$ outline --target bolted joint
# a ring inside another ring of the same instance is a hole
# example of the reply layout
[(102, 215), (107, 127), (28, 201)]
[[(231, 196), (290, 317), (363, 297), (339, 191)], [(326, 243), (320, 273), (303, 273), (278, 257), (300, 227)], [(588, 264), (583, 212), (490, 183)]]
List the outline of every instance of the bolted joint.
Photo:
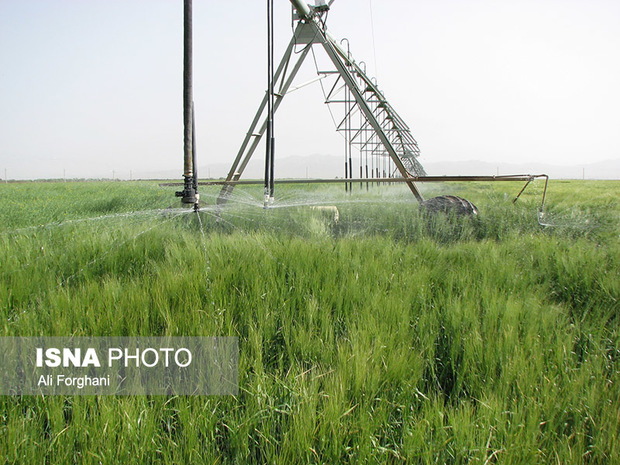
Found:
[(179, 191), (175, 192), (175, 197), (182, 197), (181, 202), (185, 204), (190, 204), (194, 205), (198, 202), (198, 198), (194, 181), (193, 176), (184, 175), (184, 187), (183, 191)]

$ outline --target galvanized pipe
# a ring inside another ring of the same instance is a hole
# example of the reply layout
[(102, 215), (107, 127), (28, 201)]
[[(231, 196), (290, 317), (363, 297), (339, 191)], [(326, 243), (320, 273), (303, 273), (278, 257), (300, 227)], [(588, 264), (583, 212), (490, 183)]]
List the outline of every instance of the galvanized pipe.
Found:
[(174, 193), (178, 197), (182, 197), (182, 203), (187, 204), (193, 204), (196, 211), (198, 207), (198, 197), (196, 193), (197, 187), (194, 168), (195, 164), (195, 158), (194, 149), (195, 145), (194, 132), (193, 100), (192, 77), (193, 73), (192, 64), (192, 0), (184, 0), (184, 54), (183, 77), (183, 113), (184, 135), (184, 169), (183, 173), (184, 181), (184, 190)]
[(193, 186), (194, 190), (197, 191), (198, 173), (196, 157), (197, 152), (196, 145), (196, 139), (195, 116), (194, 103), (192, 100), (191, 120), (192, 118), (192, 154)]
[[(382, 178), (371, 178), (373, 182), (396, 183), (425, 182), (470, 182), (480, 181), (484, 182), (491, 181), (501, 182), (508, 181), (519, 181), (528, 182), (538, 178), (548, 178), (546, 174), (535, 175), (523, 174), (521, 175), (483, 176), (418, 176), (404, 177)], [(324, 179), (284, 179), (274, 180), (275, 184), (303, 184), (326, 183), (349, 183), (362, 182), (367, 180), (367, 178), (328, 178)], [(264, 180), (248, 179), (246, 180), (227, 180), (207, 181), (199, 182), (198, 185), (256, 185), (263, 184)], [(177, 183), (160, 183), (161, 187), (180, 185)]]
[(308, 5), (302, 0), (290, 0), (296, 10), (299, 17), (303, 19), (308, 19), (310, 18), (312, 13)]
[(183, 80), (183, 101), (184, 123), (184, 177), (193, 177), (192, 136), (192, 112), (193, 90), (192, 75), (193, 77), (192, 54), (192, 0), (184, 0), (184, 57)]

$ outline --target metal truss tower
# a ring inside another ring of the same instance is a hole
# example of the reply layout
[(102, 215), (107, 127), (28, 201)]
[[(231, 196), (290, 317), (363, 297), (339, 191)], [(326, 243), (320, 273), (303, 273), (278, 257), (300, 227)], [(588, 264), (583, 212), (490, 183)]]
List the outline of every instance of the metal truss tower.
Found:
[[(393, 108), (379, 89), (376, 83), (342, 46), (328, 32), (323, 19), (329, 5), (310, 7), (301, 0), (291, 0), (295, 10), (296, 25), (293, 36), (273, 76), (274, 87), (272, 96), (268, 91), (262, 101), (226, 178), (227, 182), (238, 182), (268, 127), (268, 98), (273, 98), (271, 112), (276, 112), (291, 86), (301, 66), (315, 46), (324, 48), (333, 69), (317, 69), (317, 80), (325, 81), (327, 85), (322, 82), (326, 104), (341, 114), (336, 121), (336, 129), (344, 135), (346, 148), (345, 177), (354, 179), (352, 148), (359, 151), (359, 177), (368, 179), (393, 177), (400, 173), (401, 178), (414, 178), (427, 175), (418, 159), (420, 151), (409, 127)], [(225, 204), (235, 184), (224, 184), (218, 199), (218, 204)], [(413, 180), (405, 180), (417, 200), (424, 200)], [(297, 46), (304, 47), (297, 53), (293, 53)]]

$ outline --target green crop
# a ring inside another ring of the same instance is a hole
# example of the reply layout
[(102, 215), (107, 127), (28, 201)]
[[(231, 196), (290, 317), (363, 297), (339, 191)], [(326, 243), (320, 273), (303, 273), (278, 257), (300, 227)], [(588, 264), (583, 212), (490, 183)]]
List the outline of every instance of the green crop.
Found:
[(81, 183), (29, 183), (0, 185), (0, 311), (2, 336), (238, 336), (240, 345), (239, 395), (227, 397), (0, 397), (0, 457), (7, 463), (331, 463), (576, 463), (615, 463), (620, 461), (620, 183), (614, 182), (551, 181), (543, 226), (537, 223), (542, 184), (532, 185), (514, 206), (510, 201), (521, 186), (513, 183), (422, 185), (425, 197), (445, 192), (466, 197), (479, 206), (479, 217), (425, 216), (404, 186), (359, 187), (347, 195), (341, 186), (277, 187), (275, 209), (263, 210), (261, 188), (237, 188), (225, 209), (215, 208), (216, 187), (202, 189), (203, 210), (199, 215), (179, 208), (172, 191), (147, 182)]

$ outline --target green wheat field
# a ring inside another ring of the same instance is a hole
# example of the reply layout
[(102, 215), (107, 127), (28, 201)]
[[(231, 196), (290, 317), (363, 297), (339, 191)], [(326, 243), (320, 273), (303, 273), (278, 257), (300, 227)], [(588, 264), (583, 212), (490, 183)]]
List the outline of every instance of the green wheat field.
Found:
[(172, 188), (153, 182), (65, 182), (12, 183), (0, 185), (0, 293), (2, 336), (231, 336), (239, 337), (239, 394), (235, 396), (106, 396), (0, 397), (0, 464), (194, 464), (403, 464), (493, 464), (620, 464), (620, 181), (551, 181), (544, 215), (538, 216), (543, 184), (532, 184), (514, 206), (511, 201), (522, 183), (422, 184), (425, 197), (449, 193), (466, 197), (477, 205), (481, 214), (473, 218), (423, 214), (406, 186), (356, 186), (347, 194), (342, 186), (277, 187), (275, 209), (262, 209), (262, 187), (237, 187), (225, 209), (214, 209), (217, 187), (200, 189), (204, 208), (200, 215), (179, 207)]

